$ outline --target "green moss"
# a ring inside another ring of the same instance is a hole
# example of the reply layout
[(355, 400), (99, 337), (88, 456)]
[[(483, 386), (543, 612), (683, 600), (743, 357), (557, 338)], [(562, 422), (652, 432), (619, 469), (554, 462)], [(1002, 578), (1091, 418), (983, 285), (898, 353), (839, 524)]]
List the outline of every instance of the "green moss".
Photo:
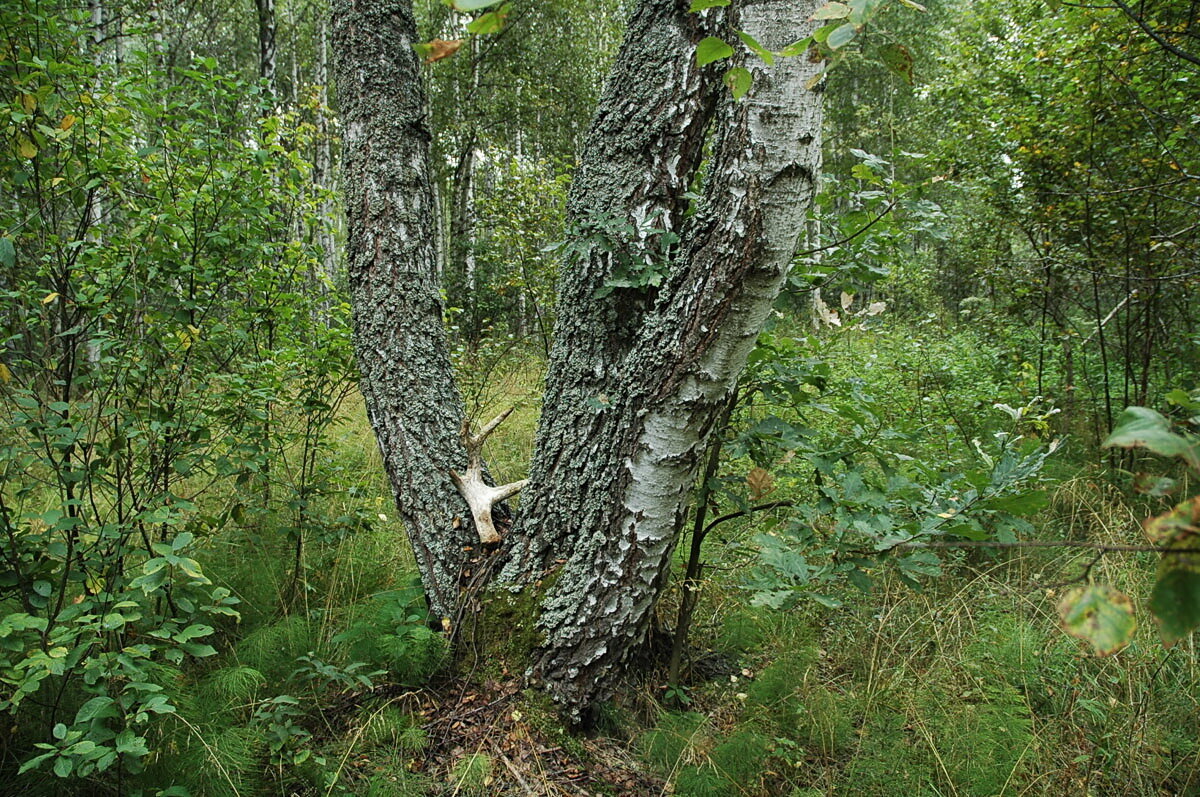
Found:
[(519, 699), (515, 704), (515, 710), (521, 713), (522, 719), (536, 734), (553, 745), (560, 746), (567, 755), (578, 760), (587, 760), (589, 754), (582, 741), (567, 728), (563, 723), (557, 706), (549, 696), (539, 691), (529, 689), (522, 692)]
[(544, 598), (553, 586), (553, 576), (534, 587), (529, 587), (517, 592), (502, 588), (489, 589), (480, 599), (480, 610), (460, 629), (461, 649), (468, 654), (464, 665), (489, 678), (500, 679), (523, 672), (528, 666), (533, 652), (545, 642), (544, 632), (536, 626)]

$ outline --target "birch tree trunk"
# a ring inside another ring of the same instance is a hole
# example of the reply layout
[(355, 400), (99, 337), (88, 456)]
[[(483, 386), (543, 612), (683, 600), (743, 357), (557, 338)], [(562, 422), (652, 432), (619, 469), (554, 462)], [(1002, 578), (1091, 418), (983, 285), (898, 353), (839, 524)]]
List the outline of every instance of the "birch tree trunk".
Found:
[[(577, 718), (608, 690), (630, 652), (643, 638), (661, 589), (704, 445), (779, 290), (803, 227), (819, 167), (820, 96), (805, 85), (818, 67), (804, 58), (778, 59), (773, 67), (746, 58), (754, 84), (742, 102), (734, 102), (721, 80), (728, 63), (696, 67), (695, 45), (708, 34), (736, 40), (732, 30), (742, 29), (773, 50), (804, 37), (820, 0), (746, 0), (723, 9), (690, 15), (687, 0), (640, 0), (595, 116), (569, 198), (571, 258), (560, 276), (557, 326), (529, 484), (516, 525), (507, 536), (502, 583), (531, 584), (549, 570), (557, 571), (538, 622), (545, 636), (529, 671)], [(468, 537), (451, 519), (468, 516), (444, 474), (464, 458), (455, 431), (463, 412), (446, 358), (434, 269), (436, 260), (428, 143), (417, 64), (411, 50), (411, 4), (394, 0), (339, 0), (335, 8), (340, 96), (345, 121), (348, 257), (364, 395), (432, 601), (440, 608), (452, 605)], [(691, 192), (708, 157), (699, 201)]]
[(465, 470), (466, 453), (458, 434), (464, 411), (447, 351), (437, 270), (434, 193), (429, 161), (430, 134), (414, 41), (416, 27), (408, 0), (339, 0), (335, 5), (333, 30), (336, 74), (343, 125), (343, 179), (347, 225), (346, 258), (353, 313), (355, 349), (368, 416), (378, 440), (401, 519), (411, 542), (431, 608), (437, 617), (454, 616), (459, 580), (473, 535), (468, 508), (448, 476), (451, 469)]
[(276, 81), (277, 65), (276, 34), (276, 16), (274, 0), (255, 0), (258, 29), (259, 57), (259, 77), (265, 81), (271, 98), (275, 99), (277, 91)]
[[(592, 126), (571, 195), (570, 212), (576, 235), (585, 234), (596, 218), (626, 218), (642, 230), (625, 243), (632, 257), (661, 262), (662, 286), (640, 290), (619, 289), (598, 301), (616, 266), (610, 254), (587, 246), (561, 277), (558, 325), (532, 471), (507, 576), (519, 579), (556, 560), (566, 559), (540, 620), (547, 637), (532, 672), (570, 711), (582, 710), (608, 691), (616, 672), (645, 634), (659, 594), (708, 435), (736, 381), (782, 283), (803, 228), (819, 167), (820, 96), (805, 86), (818, 67), (801, 58), (779, 59), (773, 68), (747, 59), (755, 84), (743, 102), (733, 102), (720, 80), (725, 66), (695, 67), (695, 42), (712, 32), (679, 2), (647, 0), (638, 7)], [(728, 25), (744, 31), (775, 50), (806, 36), (817, 2), (757, 2), (731, 6)], [(701, 201), (690, 216), (686, 192), (699, 166), (706, 133), (713, 144)], [(682, 241), (662, 254), (662, 232), (674, 232)]]

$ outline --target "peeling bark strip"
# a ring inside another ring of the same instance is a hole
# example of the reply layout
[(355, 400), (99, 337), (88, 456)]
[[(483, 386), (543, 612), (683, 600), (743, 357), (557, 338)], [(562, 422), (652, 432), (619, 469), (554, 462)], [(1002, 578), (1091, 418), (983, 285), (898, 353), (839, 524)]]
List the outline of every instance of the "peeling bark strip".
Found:
[[(718, 81), (725, 66), (696, 68), (693, 42), (703, 34), (685, 3), (645, 0), (639, 7), (593, 124), (570, 204), (575, 225), (585, 224), (589, 214), (619, 211), (636, 222), (660, 212), (661, 225), (683, 237), (657, 292), (595, 300), (609, 265), (600, 254), (582, 258), (562, 277), (557, 336), (527, 501), (519, 529), (529, 537), (524, 557), (567, 559), (540, 621), (548, 637), (533, 671), (559, 701), (575, 714), (605, 695), (629, 652), (643, 639), (662, 585), (702, 451), (728, 391), (732, 390), (780, 287), (801, 233), (819, 169), (820, 96), (804, 87), (818, 68), (803, 58), (778, 59), (774, 68), (747, 58), (755, 83), (744, 101), (735, 104)], [(818, 1), (735, 3), (733, 24), (773, 50), (806, 36)], [(713, 137), (713, 155), (698, 212), (684, 219), (682, 193), (694, 176), (706, 130)]]
[(438, 617), (453, 616), (466, 547), (478, 543), (470, 523), (460, 522), (471, 514), (448, 474), (467, 460), (458, 430), (464, 411), (448, 356), (436, 272), (435, 209), (429, 161), (429, 130), (417, 57), (412, 48), (416, 27), (409, 0), (336, 0), (334, 8), (334, 48), (339, 99), (344, 125), (344, 180), (348, 231), (347, 264), (354, 316), (355, 348), (365, 402), (431, 607)]

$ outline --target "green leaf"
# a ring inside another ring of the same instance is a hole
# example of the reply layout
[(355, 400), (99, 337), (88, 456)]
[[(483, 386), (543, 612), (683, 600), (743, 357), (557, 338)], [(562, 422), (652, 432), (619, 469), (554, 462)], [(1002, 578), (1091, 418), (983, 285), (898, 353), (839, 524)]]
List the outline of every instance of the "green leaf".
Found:
[(730, 5), (731, 0), (692, 0), (689, 10), (690, 14), (716, 7), (724, 7)]
[(1193, 469), (1200, 471), (1200, 446), (1194, 441), (1172, 432), (1169, 420), (1152, 409), (1137, 406), (1127, 408), (1118, 419), (1116, 426), (1108, 438), (1102, 443), (1102, 447), (1143, 448), (1162, 455), (1180, 457)]
[(812, 19), (817, 20), (827, 20), (842, 19), (848, 17), (851, 12), (851, 8), (846, 4), (839, 2), (829, 2), (820, 8), (813, 14)]
[(23, 763), (20, 767), (17, 774), (20, 775), (30, 770), (35, 768), (44, 761), (57, 755), (57, 751), (50, 752), (41, 754)]
[(871, 182), (878, 182), (877, 176), (869, 166), (863, 163), (857, 163), (851, 169), (851, 176), (855, 178)]
[(497, 10), (487, 12), (480, 16), (467, 25), (467, 31), (476, 35), (491, 35), (502, 30), (511, 9), (511, 3), (506, 3)]
[(752, 76), (748, 69), (740, 67), (733, 67), (725, 73), (724, 80), (725, 85), (730, 89), (735, 100), (739, 100), (746, 95), (752, 83)]
[(105, 696), (98, 696), (89, 700), (80, 707), (75, 718), (75, 724), (81, 724), (96, 719), (118, 716), (118, 712), (115, 707), (115, 702), (112, 698)]
[(1165, 557), (1149, 601), (1149, 608), (1158, 623), (1158, 631), (1165, 647), (1169, 647), (1190, 634), (1200, 623), (1200, 573), (1190, 567), (1177, 565)]
[(905, 45), (892, 43), (880, 47), (879, 52), (880, 57), (884, 64), (889, 70), (905, 79), (908, 84), (912, 85), (914, 81), (914, 73), (913, 69), (914, 61), (912, 54)]
[(803, 55), (807, 52), (812, 45), (814, 40), (812, 35), (786, 46), (780, 51), (779, 55), (787, 57), (793, 57)]
[(143, 756), (149, 753), (145, 738), (137, 735), (131, 729), (125, 729), (116, 737), (115, 742), (116, 751), (119, 753), (137, 756)]
[(13, 240), (6, 235), (0, 237), (0, 266), (7, 268), (12, 268), (15, 264), (15, 250)]
[(754, 38), (744, 31), (737, 31), (737, 34), (744, 44), (764, 61), (769, 66), (774, 64), (774, 53), (761, 46)]
[(1179, 504), (1169, 512), (1143, 520), (1143, 529), (1148, 539), (1155, 545), (1169, 545), (1176, 542), (1185, 542), (1193, 538), (1200, 538), (1200, 496), (1196, 496)]
[(1200, 410), (1200, 401), (1194, 399), (1187, 391), (1177, 388), (1168, 392), (1165, 396), (1165, 400), (1172, 405), (1178, 406), (1190, 411)]
[(859, 29), (858, 26), (852, 23), (847, 23), (840, 26), (827, 35), (826, 45), (832, 49), (838, 49), (850, 43), (857, 35)]
[(215, 632), (212, 626), (201, 624), (193, 624), (173, 636), (173, 640), (182, 643), (207, 636)]
[(191, 642), (185, 642), (179, 646), (188, 654), (196, 658), (202, 658), (215, 655), (217, 652), (215, 648), (207, 644)]
[(1137, 626), (1132, 602), (1127, 596), (1108, 585), (1090, 585), (1070, 590), (1059, 603), (1058, 610), (1062, 626), (1067, 633), (1091, 644), (1099, 656), (1111, 655), (1128, 645)]
[(734, 51), (730, 45), (720, 38), (710, 36), (700, 41), (697, 46), (696, 53), (697, 64), (702, 67), (709, 64), (732, 56)]
[(1161, 497), (1169, 495), (1177, 488), (1178, 482), (1173, 478), (1142, 472), (1134, 475), (1132, 486), (1136, 493), (1156, 497)]
[(496, 5), (503, 0), (453, 0), (447, 4), (452, 6), (456, 10), (462, 12), (467, 12), (481, 10)]

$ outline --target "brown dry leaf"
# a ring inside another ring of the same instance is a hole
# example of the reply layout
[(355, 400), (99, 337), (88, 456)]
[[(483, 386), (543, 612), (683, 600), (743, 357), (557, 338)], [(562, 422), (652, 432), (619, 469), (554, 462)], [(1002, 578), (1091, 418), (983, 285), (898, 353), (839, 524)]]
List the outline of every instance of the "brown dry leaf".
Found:
[(434, 39), (425, 44), (420, 46), (420, 51), (424, 58), (424, 63), (428, 64), (436, 62), (453, 55), (462, 47), (463, 40), (452, 40)]
[(746, 481), (750, 491), (751, 500), (757, 500), (768, 494), (774, 490), (774, 483), (773, 476), (763, 468), (759, 467), (755, 467), (747, 474)]

